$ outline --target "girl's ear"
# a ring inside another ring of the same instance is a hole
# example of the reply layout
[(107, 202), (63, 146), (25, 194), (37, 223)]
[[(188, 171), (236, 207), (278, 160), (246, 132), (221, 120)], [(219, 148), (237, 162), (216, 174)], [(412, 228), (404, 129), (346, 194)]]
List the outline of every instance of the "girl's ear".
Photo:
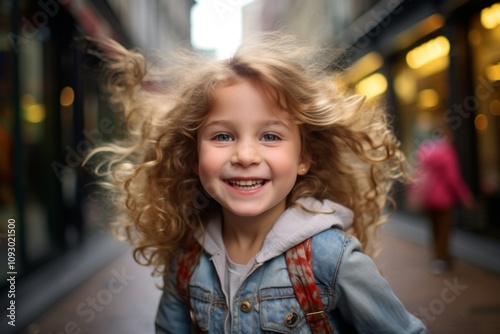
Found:
[(305, 175), (308, 171), (310, 167), (311, 163), (311, 158), (309, 154), (304, 154), (299, 164), (298, 165), (298, 169), (297, 174), (300, 175)]

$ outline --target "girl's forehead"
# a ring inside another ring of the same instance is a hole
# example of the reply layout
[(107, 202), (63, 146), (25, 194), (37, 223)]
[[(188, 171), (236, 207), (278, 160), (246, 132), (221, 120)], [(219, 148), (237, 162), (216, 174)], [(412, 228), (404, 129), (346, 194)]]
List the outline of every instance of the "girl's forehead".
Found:
[(248, 102), (258, 102), (265, 104), (269, 107), (274, 109), (285, 110), (281, 102), (285, 100), (283, 94), (281, 94), (275, 89), (268, 87), (256, 79), (250, 78), (237, 78), (237, 79), (222, 83), (215, 87), (213, 94), (213, 98), (214, 104), (227, 103), (240, 103), (243, 97)]
[(209, 116), (214, 113), (218, 114), (223, 113), (229, 114), (232, 112), (236, 113), (242, 109), (248, 112), (255, 112), (264, 110), (268, 112), (267, 114), (273, 118), (281, 118), (289, 120), (294, 119), (293, 115), (278, 104), (278, 100), (266, 91), (260, 84), (248, 79), (241, 79), (235, 82), (227, 83), (216, 88), (214, 92), (212, 107), (208, 110)]

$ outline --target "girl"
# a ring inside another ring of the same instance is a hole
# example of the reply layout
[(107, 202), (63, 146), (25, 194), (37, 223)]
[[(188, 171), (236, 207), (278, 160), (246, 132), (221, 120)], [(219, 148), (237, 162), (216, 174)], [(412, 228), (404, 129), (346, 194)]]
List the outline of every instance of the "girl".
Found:
[[(177, 55), (178, 63), (170, 66), (167, 72), (152, 68), (139, 53), (125, 50), (114, 42), (106, 42), (108, 66), (107, 86), (127, 117), (128, 136), (126, 141), (96, 149), (92, 154), (105, 153), (106, 160), (96, 168), (108, 178), (118, 210), (128, 209), (118, 225), (135, 247), (135, 260), (155, 267), (155, 272), (164, 275), (164, 289), (156, 319), (157, 333), (189, 333), (195, 329), (212, 333), (311, 333), (306, 317), (298, 303), (287, 268), (286, 251), (310, 238), (314, 284), (319, 292), (327, 322), (339, 333), (427, 333), (423, 324), (405, 310), (371, 260), (360, 248), (372, 252), (371, 237), (386, 218), (381, 217), (392, 182), (405, 176), (403, 156), (388, 126), (384, 110), (363, 102), (365, 98), (341, 92), (334, 83), (335, 75), (325, 72), (321, 52), (301, 45), (291, 37), (275, 33), (243, 44), (229, 60), (210, 60), (189, 54)], [(184, 258), (197, 244), (202, 251), (195, 258), (191, 269), (185, 267)], [(185, 282), (187, 292), (180, 289)]]

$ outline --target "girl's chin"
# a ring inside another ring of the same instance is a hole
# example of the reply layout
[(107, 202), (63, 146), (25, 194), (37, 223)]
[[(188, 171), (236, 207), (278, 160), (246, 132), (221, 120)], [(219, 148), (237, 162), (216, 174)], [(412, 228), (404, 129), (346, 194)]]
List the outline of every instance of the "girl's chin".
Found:
[(224, 214), (227, 214), (234, 217), (249, 218), (253, 217), (257, 217), (264, 213), (266, 211), (256, 210), (253, 208), (250, 210), (239, 209), (231, 208), (224, 208), (223, 211)]
[(276, 218), (282, 214), (285, 210), (285, 205), (280, 203), (274, 205), (264, 206), (255, 205), (257, 204), (249, 202), (241, 205), (242, 206), (233, 205), (223, 206), (223, 215), (227, 216), (244, 219), (258, 218), (260, 219), (264, 218), (268, 216), (272, 216)]

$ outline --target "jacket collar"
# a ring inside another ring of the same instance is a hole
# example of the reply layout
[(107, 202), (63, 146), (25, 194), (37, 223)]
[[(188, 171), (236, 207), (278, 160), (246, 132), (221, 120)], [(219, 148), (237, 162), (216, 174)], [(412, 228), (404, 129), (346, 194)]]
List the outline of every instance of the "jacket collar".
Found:
[[(353, 218), (353, 212), (349, 209), (339, 204), (328, 200), (320, 201), (310, 197), (297, 199), (298, 204), (315, 213), (308, 212), (299, 207), (290, 207), (279, 217), (266, 237), (261, 249), (257, 254), (255, 259), (257, 263), (261, 263), (280, 255), (290, 248), (319, 233), (327, 229), (334, 227), (346, 230), (351, 226)], [(213, 256), (225, 253), (225, 249), (221, 231), (221, 218), (218, 216), (212, 219), (208, 224), (204, 234), (197, 237), (198, 242), (204, 247), (206, 252)]]

